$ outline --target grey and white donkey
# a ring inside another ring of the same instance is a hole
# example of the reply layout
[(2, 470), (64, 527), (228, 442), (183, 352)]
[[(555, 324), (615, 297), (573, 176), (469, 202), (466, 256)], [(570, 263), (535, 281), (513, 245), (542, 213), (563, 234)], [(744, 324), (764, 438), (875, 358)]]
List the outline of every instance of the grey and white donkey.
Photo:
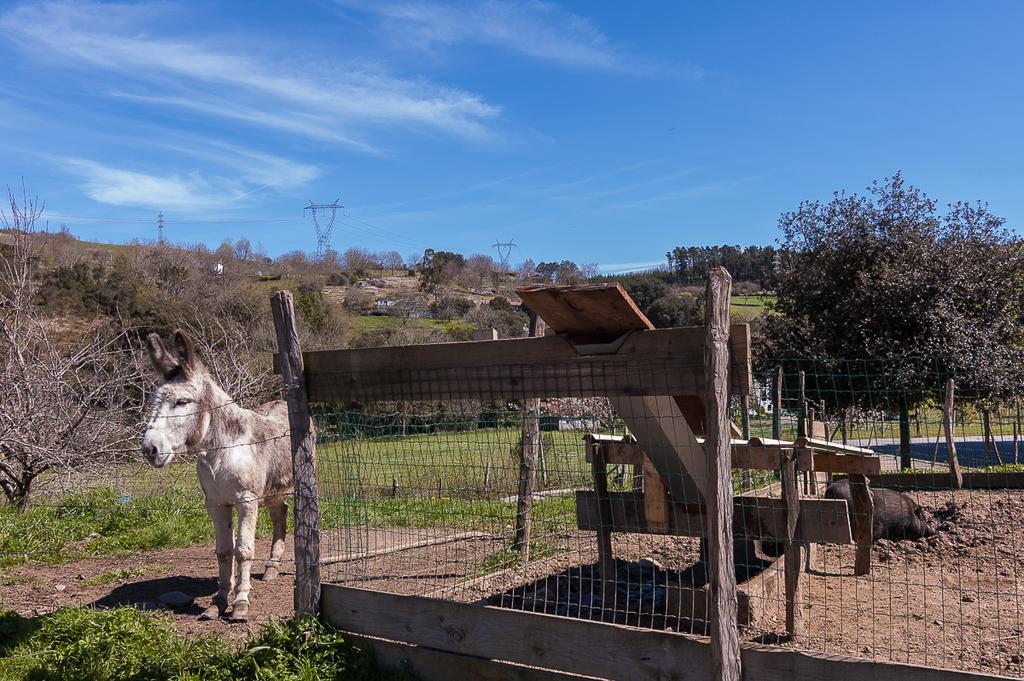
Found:
[[(140, 453), (153, 467), (165, 467), (176, 455), (187, 451), (196, 453), (198, 476), (204, 495), (206, 507), (215, 526), (217, 559), (219, 567), (218, 591), (199, 619), (211, 619), (225, 615), (233, 587), (234, 591), (230, 621), (247, 621), (249, 608), (250, 577), (258, 508), (261, 503), (268, 507), (273, 526), (271, 554), (262, 579), (276, 579), (284, 551), (288, 497), (293, 490), (287, 405), (284, 401), (272, 401), (252, 410), (242, 408), (223, 391), (196, 356), (192, 341), (182, 329), (175, 332), (175, 353), (168, 350), (156, 333), (147, 336), (150, 357), (163, 379), (152, 396)], [(237, 530), (232, 537), (232, 508), (238, 512)]]

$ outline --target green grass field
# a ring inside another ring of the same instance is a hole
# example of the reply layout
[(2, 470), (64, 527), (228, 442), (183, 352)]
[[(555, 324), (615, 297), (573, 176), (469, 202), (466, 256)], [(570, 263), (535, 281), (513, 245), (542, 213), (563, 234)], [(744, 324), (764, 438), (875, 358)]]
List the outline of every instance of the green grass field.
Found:
[[(495, 428), (378, 438), (355, 438), (318, 444), (318, 470), (321, 498), (321, 526), (326, 529), (349, 527), (377, 527), (454, 528), (507, 534), (515, 523), (519, 428)], [(139, 465), (131, 465), (126, 481), (133, 488), (116, 490), (100, 485), (64, 498), (43, 500), (24, 512), (0, 507), (0, 567), (38, 562), (59, 563), (83, 558), (213, 542), (213, 533), (192, 464), (179, 463), (173, 475)], [(562, 494), (537, 498), (531, 516), (540, 537), (576, 527), (574, 489), (591, 487), (590, 466), (584, 459), (583, 432), (542, 432), (545, 455), (538, 476), (538, 490), (567, 490)], [(269, 536), (271, 523), (263, 510), (258, 525), (258, 536)], [(612, 490), (631, 487), (630, 477), (612, 480)], [(755, 486), (771, 478), (755, 475)], [(733, 482), (738, 490), (740, 473), (736, 470)]]

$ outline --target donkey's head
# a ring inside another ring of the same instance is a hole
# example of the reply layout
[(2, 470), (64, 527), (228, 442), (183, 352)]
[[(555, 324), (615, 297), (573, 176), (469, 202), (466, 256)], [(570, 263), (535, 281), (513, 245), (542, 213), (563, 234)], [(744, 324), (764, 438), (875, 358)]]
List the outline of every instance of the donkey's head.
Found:
[(150, 399), (148, 420), (141, 444), (141, 454), (153, 466), (162, 467), (171, 462), (175, 455), (200, 444), (208, 431), (210, 423), (209, 397), (210, 377), (196, 356), (192, 341), (185, 332), (179, 329), (174, 333), (175, 347), (173, 352), (166, 348), (158, 335), (154, 332), (148, 336), (148, 348), (151, 360), (162, 376), (162, 381)]

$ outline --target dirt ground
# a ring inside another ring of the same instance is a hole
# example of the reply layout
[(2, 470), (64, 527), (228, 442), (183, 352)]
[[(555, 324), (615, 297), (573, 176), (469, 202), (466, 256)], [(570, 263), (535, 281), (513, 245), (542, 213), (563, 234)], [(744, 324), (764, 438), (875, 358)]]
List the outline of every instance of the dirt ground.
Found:
[[(811, 572), (803, 577), (805, 632), (793, 641), (784, 640), (784, 605), (781, 584), (763, 594), (758, 622), (742, 631), (745, 640), (786, 645), (823, 652), (1024, 677), (1024, 491), (976, 491), (912, 493), (921, 505), (936, 511), (942, 523), (938, 535), (923, 541), (875, 544), (871, 575), (853, 577), (853, 546), (817, 546)], [(286, 562), (278, 581), (258, 581), (270, 540), (258, 540), (249, 624), (230, 624), (224, 621), (200, 622), (196, 619), (216, 589), (216, 563), (212, 547), (202, 546), (146, 552), (126, 557), (89, 559), (58, 566), (37, 565), (8, 568), (0, 572), (0, 606), (29, 616), (70, 605), (158, 607), (158, 597), (175, 589), (196, 597), (195, 605), (180, 611), (167, 610), (180, 632), (191, 637), (210, 633), (238, 642), (268, 618), (287, 618), (292, 612), (293, 566)], [(545, 537), (547, 552), (537, 552), (529, 565), (509, 568), (512, 563), (500, 537), (476, 532), (442, 544), (419, 546), (422, 542), (457, 534), (455, 530), (363, 529), (355, 533), (326, 535), (321, 551), (330, 564), (323, 567), (324, 580), (382, 590), (475, 602), (597, 559), (593, 535), (572, 529)], [(616, 557), (629, 561), (649, 560), (665, 569), (680, 570), (694, 561), (698, 552), (696, 539), (616, 534), (614, 541)], [(400, 551), (353, 560), (353, 556), (396, 548)]]

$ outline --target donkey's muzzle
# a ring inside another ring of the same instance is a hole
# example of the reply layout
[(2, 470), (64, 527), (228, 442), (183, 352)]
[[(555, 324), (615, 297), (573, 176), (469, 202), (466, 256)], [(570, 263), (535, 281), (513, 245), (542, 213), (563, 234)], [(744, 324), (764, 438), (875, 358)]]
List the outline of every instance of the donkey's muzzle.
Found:
[(144, 441), (141, 445), (141, 451), (142, 455), (151, 465), (155, 465), (157, 456), (157, 449), (155, 445)]

